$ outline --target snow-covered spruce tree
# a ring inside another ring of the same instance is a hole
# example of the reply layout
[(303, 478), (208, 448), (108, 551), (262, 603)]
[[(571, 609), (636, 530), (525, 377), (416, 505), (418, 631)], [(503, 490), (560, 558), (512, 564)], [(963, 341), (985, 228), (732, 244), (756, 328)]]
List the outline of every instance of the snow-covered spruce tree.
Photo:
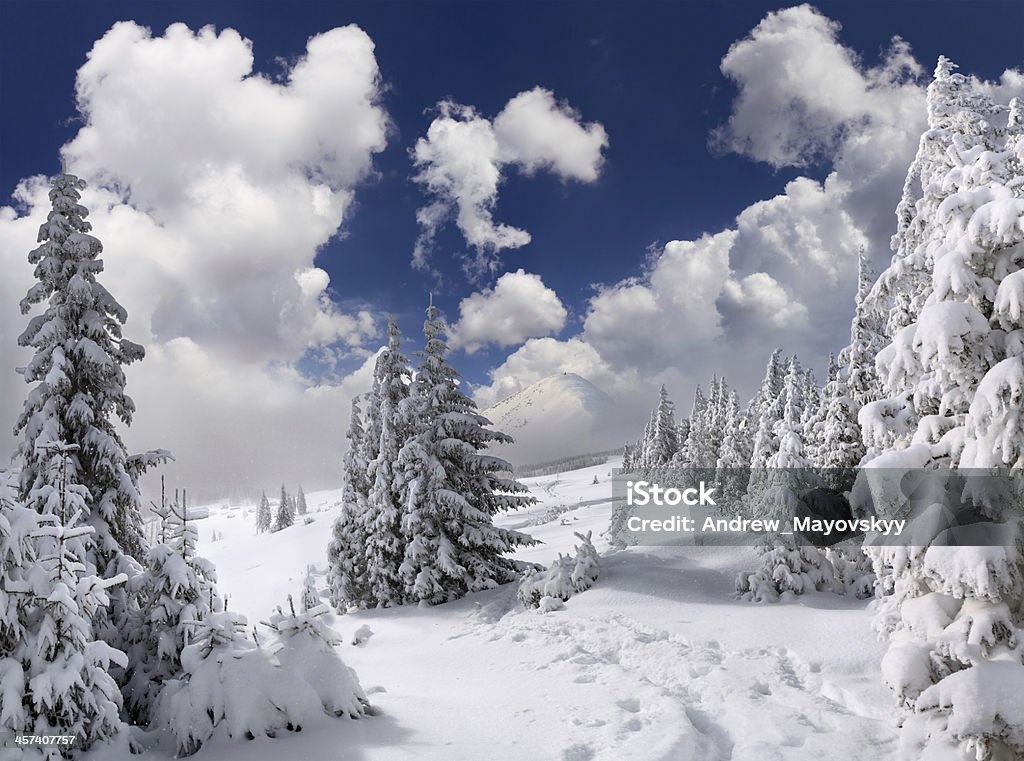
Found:
[(306, 515), (308, 512), (308, 508), (303, 490), (300, 483), (295, 501), (296, 513), (299, 515)]
[(754, 435), (750, 466), (753, 470), (766, 468), (770, 458), (777, 452), (778, 443), (775, 434), (776, 425), (782, 416), (784, 402), (783, 381), (786, 371), (781, 356), (781, 349), (776, 349), (769, 358), (765, 375), (755, 396), (748, 407)]
[(804, 425), (802, 421), (805, 407), (805, 391), (804, 376), (798, 359), (794, 356), (789, 362), (781, 396), (782, 418), (776, 422), (773, 434), (776, 448), (765, 464), (766, 469), (751, 481), (750, 504), (751, 513), (761, 517), (788, 519), (794, 514), (798, 499), (797, 490), (806, 485), (794, 471), (808, 469), (811, 464), (804, 451), (802, 433)]
[(515, 579), (517, 566), (505, 555), (516, 546), (535, 543), (528, 535), (494, 526), (491, 518), (498, 512), (534, 503), (525, 486), (503, 474), (512, 472), (511, 466), (502, 459), (481, 453), (490, 443), (511, 442), (511, 437), (488, 428), (489, 421), (476, 412), (476, 404), (460, 390), (457, 371), (446, 361), (447, 349), (444, 339), (445, 324), (432, 304), (428, 307), (424, 330), (426, 342), (409, 403), (421, 430), (399, 452), (399, 464), (407, 489), (402, 521), (406, 544), (404, 560), (400, 568), (406, 599), (435, 603), (456, 599), (466, 594)]
[(328, 547), (328, 575), (331, 604), (340, 612), (344, 612), (347, 608), (363, 604), (369, 597), (366, 561), (366, 541), (365, 516), (367, 512), (369, 491), (366, 435), (359, 397), (352, 400), (349, 429), (347, 435), (349, 447), (343, 458), (341, 510), (332, 527), (332, 537)]
[(32, 595), (34, 576), (38, 576), (39, 566), (36, 559), (36, 549), (33, 535), (38, 526), (37, 513), (22, 506), (17, 496), (17, 480), (16, 475), (0, 470), (0, 686), (0, 730), (17, 734), (32, 733), (37, 715), (30, 702), (25, 700), (27, 677), (31, 667), (33, 654), (27, 650), (26, 643), (34, 626), (38, 608), (35, 599)]
[(160, 523), (161, 541), (149, 549), (145, 572), (129, 580), (139, 605), (134, 614), (138, 624), (130, 629), (135, 635), (128, 645), (129, 663), (124, 691), (126, 708), (136, 723), (147, 724), (153, 721), (153, 710), (164, 683), (182, 676), (181, 651), (195, 637), (196, 628), (209, 614), (223, 610), (223, 602), (216, 588), (216, 573), (214, 565), (196, 553), (198, 535), (196, 526), (187, 520), (187, 506), (176, 498), (172, 504), (163, 500), (154, 510)]
[(19, 691), (32, 719), (30, 733), (75, 735), (77, 748), (62, 747), (59, 753), (69, 756), (96, 743), (109, 740), (125, 729), (119, 715), (122, 699), (116, 683), (108, 672), (113, 664), (125, 669), (128, 660), (123, 652), (94, 638), (92, 620), (110, 604), (106, 590), (128, 581), (124, 573), (102, 580), (92, 573), (82, 559), (94, 528), (80, 522), (91, 495), (87, 489), (75, 481), (71, 455), (78, 451), (77, 445), (54, 441), (38, 444), (45, 453), (44, 477), (32, 497), (46, 508), (32, 534), (37, 564), (28, 577), (31, 600), (24, 639), (16, 649), (13, 658), (23, 664), (23, 681)]
[(729, 512), (737, 511), (746, 492), (749, 480), (749, 465), (751, 457), (751, 435), (748, 416), (740, 408), (736, 389), (730, 389), (725, 405), (722, 444), (716, 464), (715, 482), (722, 497), (720, 504), (722, 510)]
[(284, 485), (282, 485), (280, 497), (274, 523), (272, 527), (273, 532), (279, 531), (294, 524), (295, 516), (295, 508), (291, 496), (288, 494)]
[(939, 226), (940, 208), (956, 190), (948, 182), (951, 173), (959, 170), (964, 156), (976, 149), (991, 150), (995, 140), (995, 131), (989, 118), (999, 110), (984, 94), (976, 81), (955, 72), (956, 65), (941, 55), (927, 93), (928, 128), (921, 136), (917, 153), (908, 170), (901, 200), (896, 209), (897, 229), (890, 243), (894, 253), (891, 263), (875, 284), (869, 297), (872, 309), (887, 313), (887, 335), (894, 340), (898, 332), (915, 321), (932, 289), (932, 271), (936, 260), (934, 247), (943, 245), (943, 234)]
[(805, 428), (806, 436), (815, 443), (807, 448), (807, 454), (813, 465), (823, 469), (821, 474), (826, 486), (843, 491), (850, 489), (849, 476), (865, 454), (859, 427), (856, 421), (859, 404), (853, 399), (847, 380), (847, 365), (843, 362), (845, 351), (840, 357), (840, 362), (832, 364), (819, 411)]
[(634, 467), (641, 468), (647, 468), (651, 467), (650, 463), (651, 457), (651, 448), (653, 440), (654, 432), (656, 410), (653, 410), (641, 436), (636, 445), (636, 455), (634, 459)]
[(599, 556), (591, 541), (592, 531), (586, 534), (574, 533), (581, 543), (575, 547), (575, 556), (560, 554), (548, 569), (532, 568), (524, 576), (517, 589), (517, 598), (527, 607), (543, 607), (544, 598), (566, 601), (573, 595), (586, 590), (593, 586), (600, 573), (600, 565)]
[(858, 284), (855, 300), (855, 311), (851, 326), (850, 344), (845, 354), (847, 360), (845, 378), (850, 397), (857, 411), (866, 404), (876, 401), (881, 397), (881, 385), (875, 367), (876, 356), (886, 342), (885, 327), (882, 317), (876, 311), (878, 303), (869, 297), (874, 280), (870, 261), (863, 247), (859, 250), (858, 267)]
[(713, 468), (718, 455), (712, 451), (711, 432), (711, 412), (708, 399), (706, 399), (699, 384), (695, 389), (693, 405), (689, 419), (689, 428), (687, 436), (673, 462), (673, 466), (691, 468)]
[(269, 501), (264, 490), (261, 494), (261, 498), (256, 511), (256, 527), (257, 533), (264, 533), (270, 531), (272, 523), (272, 515)]
[(806, 456), (813, 465), (819, 465), (822, 454), (822, 448), (825, 443), (824, 432), (824, 422), (831, 399), (831, 395), (836, 389), (835, 383), (840, 371), (839, 365), (834, 354), (830, 352), (828, 358), (826, 380), (825, 385), (821, 390), (818, 405), (809, 416), (805, 413), (806, 420), (804, 424), (802, 437)]
[[(811, 463), (804, 451), (802, 439), (806, 387), (806, 375), (794, 356), (789, 362), (781, 396), (783, 413), (775, 428), (778, 450), (771, 455), (759, 480), (751, 485), (750, 513), (762, 517), (788, 520), (797, 512), (800, 494), (818, 485), (816, 474), (810, 470)], [(833, 591), (835, 584), (835, 570), (823, 551), (813, 546), (802, 545), (789, 535), (769, 535), (758, 549), (762, 566), (752, 574), (742, 573), (736, 579), (736, 590), (739, 595), (758, 602), (775, 602), (785, 593), (800, 594), (810, 591)]]
[(669, 396), (665, 386), (661, 385), (659, 392), (659, 401), (652, 414), (650, 435), (645, 447), (645, 467), (653, 468), (662, 467), (670, 462), (679, 449), (680, 443), (677, 438), (678, 431), (674, 411), (675, 407)]
[[(145, 551), (138, 480), (145, 469), (170, 457), (163, 450), (129, 457), (115, 426), (114, 418), (130, 425), (135, 405), (126, 394), (123, 366), (144, 358), (143, 348), (123, 338), (121, 328), (128, 315), (96, 278), (103, 269), (100, 240), (89, 234), (88, 210), (78, 202), (85, 183), (73, 175), (61, 174), (54, 179), (50, 195), (52, 209), (39, 231), (39, 245), (28, 256), (37, 281), (20, 304), (22, 313), (27, 315), (35, 305), (45, 303), (45, 311), (31, 318), (18, 343), (36, 351), (23, 373), (26, 383), (34, 384), (14, 428), (21, 438), (17, 454), (21, 461), (20, 496), (25, 506), (41, 514), (54, 514), (45, 497), (56, 487), (49, 463), (54, 455), (45, 445), (60, 441), (77, 448), (69, 451), (65, 473), (69, 492), (82, 493), (82, 521), (94, 530), (83, 537), (80, 557), (87, 571), (106, 579), (138, 573)], [(110, 605), (96, 608), (92, 636), (120, 647), (133, 603), (124, 584), (109, 589)]]
[(410, 377), (407, 358), (402, 355), (399, 326), (393, 317), (388, 324), (389, 346), (378, 356), (374, 375), (380, 406), (380, 432), (378, 454), (368, 465), (367, 477), (370, 483), (368, 502), (369, 508), (365, 518), (367, 578), (369, 594), (366, 604), (386, 607), (401, 604), (405, 596), (405, 585), (399, 569), (405, 557), (405, 543), (402, 526), (402, 514), (407, 492), (405, 474), (398, 465), (399, 453), (407, 441), (417, 433), (416, 405), (409, 402)]
[(723, 378), (712, 377), (708, 399), (707, 416), (708, 466), (714, 468), (720, 455), (724, 433), (728, 399), (728, 385), (723, 375)]
[(622, 457), (622, 468), (627, 471), (633, 469), (633, 449), (627, 441), (623, 446)]
[(975, 80), (953, 73), (953, 64), (941, 57), (929, 95), (929, 132), (921, 139), (940, 143), (944, 149), (911, 169), (906, 196), (917, 197), (913, 227), (900, 219), (893, 262), (872, 291), (900, 304), (891, 287), (905, 270), (906, 249), (915, 241), (924, 283), (913, 292), (917, 309), (909, 311), (876, 361), (886, 398), (864, 407), (859, 419), (870, 447), (868, 468), (939, 468), (932, 478), (947, 492), (957, 494), (992, 523), (982, 527), (991, 538), (988, 546), (957, 546), (957, 533), (937, 535), (919, 520), (910, 523), (915, 546), (869, 548), (884, 596), (880, 602), (879, 627), (892, 638), (882, 672), (908, 713), (901, 737), (901, 758), (977, 759), (999, 761), (1024, 757), (1024, 719), (1019, 708), (1024, 688), (1024, 558), (1019, 515), (1020, 493), (993, 499), (974, 488), (968, 474), (949, 469), (1024, 467), (1021, 421), (1024, 410), (1024, 286), (1024, 171), (1021, 167), (1022, 115), (1019, 103), (1011, 105), (1007, 128), (996, 127), (993, 116), (1003, 108), (990, 102)]
[(794, 356), (786, 362), (784, 374), (778, 378), (778, 397), (770, 399), (765, 391), (775, 386), (774, 379), (776, 355), (769, 361), (768, 374), (751, 407), (759, 410), (758, 424), (754, 439), (747, 501), (753, 513), (765, 517), (787, 517), (792, 515), (793, 497), (788, 474), (772, 472), (779, 468), (805, 467), (809, 464), (803, 449), (802, 431), (805, 406), (804, 393), (804, 376), (798, 359)]

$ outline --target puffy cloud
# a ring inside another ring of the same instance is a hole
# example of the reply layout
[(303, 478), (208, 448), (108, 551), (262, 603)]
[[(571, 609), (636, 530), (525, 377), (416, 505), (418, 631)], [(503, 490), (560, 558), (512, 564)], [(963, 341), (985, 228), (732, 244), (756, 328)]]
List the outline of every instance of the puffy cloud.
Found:
[[(104, 283), (130, 312), (125, 334), (147, 346), (147, 360), (128, 369), (129, 391), (140, 409), (127, 441), (138, 448), (157, 446), (173, 449), (194, 493), (232, 486), (255, 487), (258, 474), (315, 485), (335, 482), (348, 399), (366, 377), (366, 367), (349, 380), (322, 385), (302, 375), (303, 360), (365, 359), (378, 326), (369, 311), (344, 312), (331, 300), (328, 274), (314, 264), (318, 249), (340, 231), (359, 183), (373, 175), (372, 156), (385, 148), (390, 122), (379, 101), (381, 87), (372, 40), (356, 26), (334, 29), (309, 39), (306, 51), (278, 82), (253, 73), (252, 44), (233, 30), (191, 29), (175, 23), (160, 37), (132, 22), (120, 22), (95, 43), (76, 80), (77, 103), (85, 124), (62, 151), (67, 167), (91, 183), (83, 198), (96, 234), (104, 244)], [(32, 273), (24, 258), (49, 207), (43, 180), (24, 181), (16, 193), (21, 210), (0, 209), (0, 263), (11, 276), (0, 283), (0, 302), (8, 312), (27, 286)], [(0, 403), (10, 423), (26, 390), (20, 384), (7, 387), (7, 373), (0, 372)], [(13, 357), (13, 340), (24, 319), (4, 312), (0, 321), (1, 356)]]
[(460, 319), (451, 327), (450, 342), (451, 348), (463, 348), (470, 354), (488, 344), (506, 347), (521, 344), (525, 339), (559, 332), (565, 325), (567, 311), (553, 290), (544, 285), (540, 276), (519, 270), (500, 276), (493, 289), (485, 289), (462, 300), (459, 306)]
[(672, 241), (665, 246), (654, 261), (650, 271), (640, 278), (633, 278), (600, 290), (591, 300), (584, 324), (583, 337), (605, 357), (614, 364), (656, 370), (670, 366), (695, 351), (702, 351), (722, 336), (723, 328), (716, 302), (729, 275), (729, 252), (736, 236), (735, 231), (726, 231), (713, 236), (705, 236), (696, 241)]
[(439, 115), (432, 121), (425, 137), (419, 139), (412, 153), (418, 172), (414, 178), (434, 200), (416, 213), (422, 231), (414, 250), (413, 265), (423, 268), (428, 266), (428, 257), (435, 234), (451, 217), (476, 255), (466, 268), (471, 277), (496, 270), (499, 251), (523, 247), (532, 240), (528, 231), (493, 221), (493, 209), (497, 202), (499, 186), (510, 167), (529, 174), (545, 169), (564, 180), (595, 181), (599, 175), (608, 138), (600, 123), (582, 124), (581, 116), (566, 103), (557, 102), (551, 92), (539, 87), (515, 95), (492, 122), (470, 107), (443, 100), (438, 106)]
[(584, 182), (593, 182), (598, 178), (603, 162), (602, 150), (608, 145), (607, 134), (600, 123), (583, 124), (579, 113), (565, 103), (556, 102), (553, 94), (548, 90), (538, 87), (518, 94), (509, 101), (493, 122), (493, 130), (499, 144), (501, 161), (519, 166), (529, 175), (544, 168), (565, 180), (574, 179)]
[(923, 73), (904, 42), (897, 37), (880, 66), (864, 69), (855, 53), (837, 42), (840, 26), (807, 4), (769, 13), (746, 38), (733, 44), (721, 63), (721, 71), (740, 88), (727, 124), (715, 136), (723, 147), (778, 167), (788, 165), (803, 166), (819, 158), (832, 158), (849, 131), (867, 127), (880, 120), (890, 124), (907, 110), (905, 87), (915, 88), (907, 79)]

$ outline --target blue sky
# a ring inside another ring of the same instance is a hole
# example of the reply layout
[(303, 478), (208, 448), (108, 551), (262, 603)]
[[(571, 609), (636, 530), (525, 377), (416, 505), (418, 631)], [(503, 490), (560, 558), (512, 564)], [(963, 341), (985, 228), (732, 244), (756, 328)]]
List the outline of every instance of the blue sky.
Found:
[[(1024, 9), (1018, 2), (836, 2), (765, 17), (780, 6), (755, 3), (658, 2), (80, 3), (1, 1), (0, 10), (0, 184), (6, 196), (26, 177), (56, 171), (59, 151), (115, 101), (94, 96), (90, 118), (75, 110), (75, 81), (88, 53), (118, 20), (132, 20), (159, 38), (170, 23), (233, 29), (252, 44), (254, 74), (285, 84), (310, 37), (354, 23), (372, 40), (379, 79), (369, 100), (388, 125), (380, 146), (359, 148), (364, 167), (335, 174), (333, 183), (354, 194), (326, 245), (313, 241), (303, 263), (328, 273), (331, 320), (365, 311), (375, 324), (329, 330), (267, 324), (283, 338), (246, 351), (248, 336), (221, 345), (213, 329), (239, 314), (222, 289), (204, 297), (203, 307), (227, 316), (205, 325), (203, 314), (169, 316), (188, 294), (184, 285), (164, 291), (151, 272), (122, 287), (153, 289), (153, 312), (131, 307), (139, 294), (115, 293), (141, 316), (140, 335), (156, 346), (153, 365), (229, 368), (299, 387), (320, 381), (320, 395), (340, 401), (358, 385), (354, 376), (378, 340), (382, 315), (395, 313), (408, 336), (416, 336), (429, 290), (455, 324), (464, 298), (492, 296), (499, 277), (523, 269), (526, 304), (539, 293), (555, 303), (543, 325), (523, 326), (471, 353), (459, 351), (454, 360), (487, 403), (551, 370), (574, 369), (641, 409), (664, 380), (681, 403), (713, 372), (725, 372), (748, 393), (773, 344), (798, 353), (819, 368), (828, 349), (839, 349), (851, 305), (854, 244), (865, 243), (878, 264), (884, 263), (894, 200), (923, 119), (923, 89), (939, 52), (1009, 93), (1020, 84), (1004, 70), (1021, 67)], [(514, 161), (504, 164), (492, 211), (494, 221), (529, 232), (529, 244), (487, 255), (497, 268), (480, 278), (467, 278), (460, 258), (473, 249), (451, 221), (437, 230), (428, 271), (410, 266), (418, 234), (416, 211), (436, 199), (412, 178), (419, 172), (409, 155), (438, 117), (443, 99), (471, 107), (490, 124), (514, 97), (538, 88), (547, 89), (581, 127), (598, 123), (608, 136), (591, 181), (542, 166), (531, 174)], [(110, 208), (145, 214), (171, 239), (180, 216), (160, 208), (170, 190), (141, 187), (134, 197), (104, 197)], [(110, 136), (103, 151), (80, 139), (71, 153), (110, 190), (126, 175)], [(26, 194), (15, 206), (0, 242), (22, 258), (33, 207)], [(281, 419), (316, 419), (306, 394), (279, 400)], [(244, 289), (246, 299), (278, 299), (271, 274)], [(109, 267), (123, 255), (119, 229), (103, 231)], [(857, 104), (847, 108), (829, 94), (831, 67)], [(171, 163), (177, 147), (157, 129), (151, 150)], [(172, 398), (139, 375), (137, 401)], [(20, 320), (7, 310), (0, 317), (0, 340), (15, 334)], [(783, 266), (760, 253), (771, 246), (800, 254)], [(672, 306), (690, 286), (704, 293), (692, 308)], [(242, 478), (263, 455), (249, 452), (231, 477)], [(197, 234), (186, 245), (205, 245), (203, 260), (216, 256), (208, 236)], [(230, 415), (209, 428), (244, 436)], [(243, 172), (251, 174), (259, 152), (240, 157)], [(722, 63), (733, 45), (743, 41), (730, 69)], [(788, 238), (805, 218), (814, 233)], [(291, 432), (289, 447), (302, 449), (307, 438)], [(319, 320), (315, 305), (294, 319)], [(245, 128), (258, 146), (260, 124)], [(895, 34), (910, 48), (891, 49)]]

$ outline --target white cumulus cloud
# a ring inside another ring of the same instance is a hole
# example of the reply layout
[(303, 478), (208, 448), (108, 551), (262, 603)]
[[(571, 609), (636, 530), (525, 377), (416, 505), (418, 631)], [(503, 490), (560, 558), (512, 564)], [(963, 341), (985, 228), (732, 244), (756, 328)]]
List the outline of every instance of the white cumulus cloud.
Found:
[(566, 103), (557, 101), (551, 91), (538, 87), (514, 96), (492, 122), (471, 107), (445, 100), (438, 104), (438, 115), (432, 122), (425, 137), (419, 139), (411, 153), (418, 173), (414, 177), (432, 200), (416, 213), (422, 232), (415, 246), (413, 263), (425, 268), (436, 232), (452, 218), (475, 255), (466, 268), (471, 277), (495, 271), (500, 250), (525, 247), (532, 239), (528, 231), (494, 221), (494, 208), (498, 199), (499, 187), (510, 168), (529, 174), (546, 170), (567, 181), (593, 182), (599, 177), (609, 137), (600, 123), (583, 123), (580, 115)]
[(505, 347), (519, 345), (527, 338), (545, 336), (558, 332), (564, 327), (568, 313), (555, 291), (547, 287), (539, 276), (520, 269), (500, 276), (494, 287), (477, 292), (462, 300), (459, 306), (459, 319), (450, 330), (450, 347), (465, 349), (467, 353), (472, 353), (489, 344)]

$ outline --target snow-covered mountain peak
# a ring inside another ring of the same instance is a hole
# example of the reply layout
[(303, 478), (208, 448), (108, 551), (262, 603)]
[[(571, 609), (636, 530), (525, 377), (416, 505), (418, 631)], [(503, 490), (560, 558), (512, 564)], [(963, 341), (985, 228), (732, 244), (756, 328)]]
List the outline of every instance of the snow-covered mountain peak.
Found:
[(496, 448), (495, 453), (518, 465), (534, 463), (614, 448), (621, 444), (615, 403), (607, 394), (584, 377), (574, 373), (560, 373), (544, 378), (482, 411), (492, 422), (495, 428), (512, 436), (515, 444)]

